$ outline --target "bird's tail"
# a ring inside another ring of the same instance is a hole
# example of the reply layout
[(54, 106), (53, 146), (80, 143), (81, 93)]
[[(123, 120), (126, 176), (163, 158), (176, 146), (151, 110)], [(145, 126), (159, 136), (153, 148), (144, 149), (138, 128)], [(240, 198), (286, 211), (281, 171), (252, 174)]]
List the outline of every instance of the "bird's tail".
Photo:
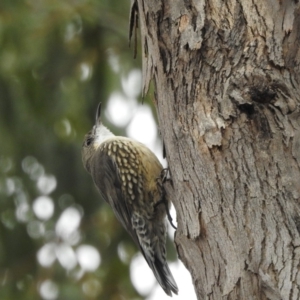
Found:
[[(153, 225), (146, 222), (146, 219), (141, 217), (136, 214), (133, 214), (132, 219), (133, 228), (135, 229), (133, 236), (143, 255), (149, 266), (152, 270), (158, 282), (167, 295), (172, 296), (172, 292), (178, 295), (178, 288), (166, 261), (166, 228), (164, 222), (158, 222)], [(151, 229), (150, 231), (149, 226)]]
[(166, 261), (162, 262), (159, 258), (155, 257), (154, 258), (154, 262), (149, 264), (149, 261), (148, 263), (154, 274), (158, 282), (163, 289), (167, 295), (172, 296), (172, 292), (176, 294), (177, 296), (178, 292), (178, 288), (176, 283), (173, 277), (168, 265)]
[(176, 283), (170, 270), (165, 258), (157, 256), (157, 253), (153, 254), (152, 250), (151, 252), (145, 251), (147, 249), (143, 249), (143, 247), (140, 247), (141, 251), (149, 266), (152, 270), (158, 282), (167, 295), (172, 296), (172, 292), (176, 294), (177, 296), (178, 292), (178, 288)]

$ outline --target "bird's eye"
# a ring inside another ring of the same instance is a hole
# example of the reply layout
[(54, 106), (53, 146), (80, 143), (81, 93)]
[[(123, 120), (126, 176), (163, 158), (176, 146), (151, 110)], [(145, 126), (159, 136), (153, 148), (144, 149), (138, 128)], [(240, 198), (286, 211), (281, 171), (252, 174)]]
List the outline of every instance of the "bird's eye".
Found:
[(93, 139), (94, 138), (91, 137), (87, 138), (85, 142), (85, 146), (88, 146), (92, 143)]

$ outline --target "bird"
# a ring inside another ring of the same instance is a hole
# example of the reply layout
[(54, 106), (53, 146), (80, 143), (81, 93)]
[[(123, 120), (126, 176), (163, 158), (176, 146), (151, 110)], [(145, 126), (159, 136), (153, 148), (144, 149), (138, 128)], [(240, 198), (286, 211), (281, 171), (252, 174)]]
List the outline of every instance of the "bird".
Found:
[(161, 181), (163, 168), (157, 157), (148, 147), (141, 143), (130, 138), (121, 136), (115, 136), (108, 128), (104, 126), (101, 120), (101, 103), (99, 103), (97, 110), (95, 123), (91, 130), (85, 135), (82, 147), (82, 159), (84, 167), (91, 176), (101, 196), (111, 207), (116, 217), (130, 235), (141, 252), (152, 271), (158, 282), (167, 295), (178, 294), (178, 288), (166, 260), (166, 244), (167, 230), (166, 215), (169, 214), (168, 210), (170, 202), (163, 190), (163, 186)]

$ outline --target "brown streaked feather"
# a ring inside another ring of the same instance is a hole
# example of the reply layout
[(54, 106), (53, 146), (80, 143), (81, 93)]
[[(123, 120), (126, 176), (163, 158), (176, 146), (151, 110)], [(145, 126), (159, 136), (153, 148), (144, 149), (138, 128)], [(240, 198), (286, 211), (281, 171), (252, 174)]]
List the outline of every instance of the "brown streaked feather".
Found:
[[(136, 234), (132, 229), (131, 222), (131, 211), (123, 195), (122, 190), (122, 183), (118, 169), (115, 163), (106, 151), (99, 151), (100, 149), (95, 152), (94, 159), (94, 163), (91, 170), (91, 174), (95, 184), (104, 200), (111, 206), (118, 220), (132, 237), (138, 246), (138, 240)], [(97, 170), (101, 170), (100, 172)]]
[(124, 137), (118, 137), (118, 141), (114, 138), (108, 139), (99, 145), (91, 159), (92, 163), (89, 166), (90, 172), (95, 183), (105, 201), (111, 206), (117, 218), (133, 239), (141, 251), (157, 280), (168, 295), (172, 296), (172, 291), (177, 294), (178, 289), (166, 261), (165, 241), (166, 237), (165, 215), (167, 214), (163, 205), (155, 205), (161, 198), (161, 192), (157, 182), (162, 170), (162, 166), (151, 150), (142, 144)]

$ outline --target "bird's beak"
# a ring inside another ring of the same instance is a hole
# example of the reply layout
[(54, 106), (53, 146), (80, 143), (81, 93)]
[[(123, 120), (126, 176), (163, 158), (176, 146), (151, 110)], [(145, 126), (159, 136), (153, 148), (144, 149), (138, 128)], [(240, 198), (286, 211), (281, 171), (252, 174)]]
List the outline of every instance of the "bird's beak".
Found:
[(101, 101), (98, 105), (96, 114), (95, 125), (97, 126), (101, 125)]

